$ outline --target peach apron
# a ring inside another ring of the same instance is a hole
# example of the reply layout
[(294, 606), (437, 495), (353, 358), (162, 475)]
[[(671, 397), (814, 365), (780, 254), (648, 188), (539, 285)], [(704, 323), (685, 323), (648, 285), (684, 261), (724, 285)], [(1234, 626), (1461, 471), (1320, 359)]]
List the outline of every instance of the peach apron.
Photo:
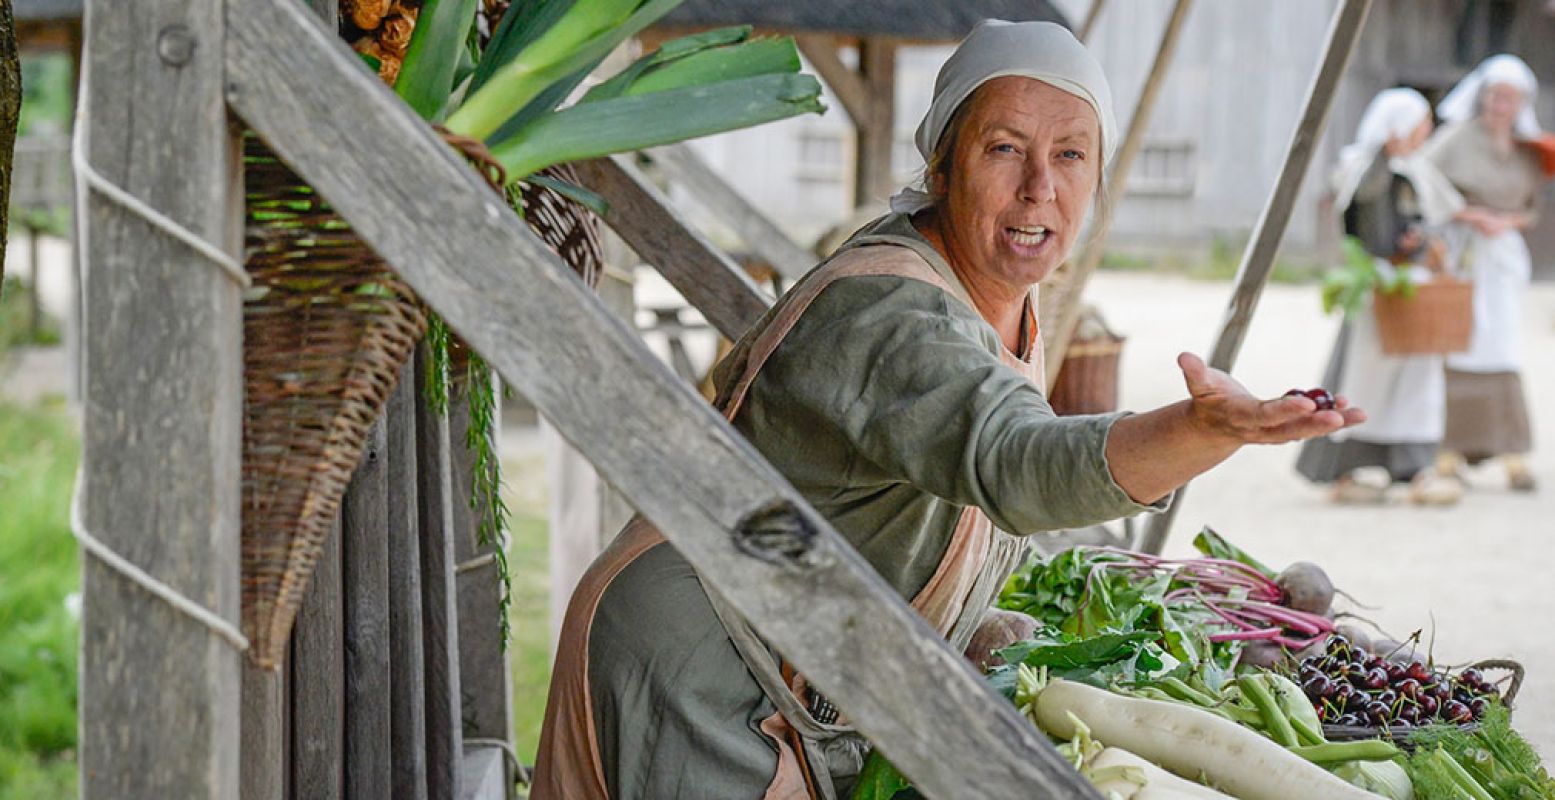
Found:
[[(631, 521), (586, 572), (574, 592), (563, 621), (531, 793), (533, 799), (607, 800), (608, 796), (595, 733), (587, 670), (589, 632), (598, 604), (611, 582), (636, 558), (665, 539), (653, 525), (639, 516)], [(778, 711), (759, 725), (776, 747), (780, 758), (763, 800), (833, 800), (831, 773), (847, 775), (861, 764), (864, 742), (849, 726), (833, 719), (823, 723), (812, 714), (804, 679), (781, 664), (742, 617), (708, 585), (703, 584), (712, 606), (750, 671)], [(862, 235), (798, 283), (740, 342), (728, 357), (724, 388), (715, 404), (729, 421), (735, 418), (756, 376), (813, 300), (834, 281), (853, 276), (898, 276), (930, 283), (972, 306), (958, 282), (944, 271), (943, 261), (924, 243), (896, 235)], [(964, 649), (1007, 577), (1025, 556), (1024, 542), (997, 529), (980, 509), (968, 506), (962, 513), (938, 568), (910, 604), (957, 649)], [(1037, 306), (1034, 293), (1028, 306), (1025, 350), (1031, 362), (1002, 351), (1002, 360), (1036, 384), (1043, 374), (1041, 338), (1030, 310)]]

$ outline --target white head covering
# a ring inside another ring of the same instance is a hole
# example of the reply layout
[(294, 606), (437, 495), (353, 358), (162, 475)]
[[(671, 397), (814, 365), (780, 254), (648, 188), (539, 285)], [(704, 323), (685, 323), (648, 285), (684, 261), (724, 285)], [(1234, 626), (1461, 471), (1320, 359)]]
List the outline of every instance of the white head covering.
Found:
[(1502, 54), (1489, 57), (1458, 83), (1436, 108), (1443, 122), (1456, 122), (1473, 118), (1478, 114), (1480, 95), (1487, 86), (1507, 83), (1523, 92), (1523, 107), (1514, 125), (1514, 132), (1519, 139), (1533, 139), (1542, 133), (1535, 114), (1534, 102), (1538, 89), (1537, 78), (1524, 61), (1514, 55)]
[[(1381, 149), (1394, 137), (1406, 137), (1430, 116), (1430, 104), (1421, 94), (1410, 88), (1391, 88), (1377, 94), (1363, 113), (1354, 142), (1342, 149), (1333, 179), (1336, 196), (1335, 208), (1341, 211), (1348, 208), (1362, 179)], [(1410, 181), (1421, 204), (1423, 216), (1429, 224), (1442, 224), (1464, 207), (1462, 197), (1444, 176), (1417, 151), (1413, 153), (1389, 159), (1389, 169)]]
[[(1022, 76), (1042, 81), (1086, 101), (1094, 109), (1100, 124), (1103, 153), (1109, 157), (1117, 141), (1110, 89), (1100, 65), (1068, 29), (1051, 22), (1012, 22), (985, 19), (970, 32), (939, 71), (930, 108), (918, 128), (915, 139), (918, 150), (927, 163), (954, 112), (977, 88), (991, 79), (1008, 76)], [(892, 210), (911, 213), (932, 205), (929, 195), (908, 186), (891, 198)]]

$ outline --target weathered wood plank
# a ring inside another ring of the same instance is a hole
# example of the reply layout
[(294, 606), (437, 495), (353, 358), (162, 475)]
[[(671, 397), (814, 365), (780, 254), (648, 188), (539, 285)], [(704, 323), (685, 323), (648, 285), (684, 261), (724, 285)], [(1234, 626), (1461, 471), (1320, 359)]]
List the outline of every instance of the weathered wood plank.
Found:
[[(1107, 237), (1117, 208), (1124, 200), (1133, 162), (1139, 151), (1162, 85), (1168, 72), (1191, 5), (1190, 0), (1177, 0), (1163, 31), (1152, 66), (1137, 102), (1124, 139), (1108, 169), (1105, 190), (1111, 202), (1103, 205), (1101, 218), (1095, 222), (1095, 231), (1077, 261), (1065, 261), (1044, 285), (1040, 296), (1041, 312), (1045, 333), (1046, 388), (1052, 390), (1080, 314), (1085, 286), (1100, 264)], [(1098, 2), (1092, 13), (1100, 11)]]
[(708, 210), (717, 215), (734, 230), (755, 254), (772, 265), (777, 272), (789, 281), (797, 280), (813, 267), (816, 259), (807, 251), (794, 242), (763, 213), (715, 172), (686, 144), (674, 144), (645, 151), (672, 180), (683, 185), (702, 201)]
[(286, 670), (267, 670), (257, 667), (251, 659), (244, 659), (242, 695), (242, 731), (241, 800), (284, 800), (287, 796), (289, 751), (287, 737), (289, 703)]
[(815, 34), (801, 34), (795, 36), (798, 49), (837, 98), (854, 124), (860, 126), (868, 123), (871, 106), (868, 88), (859, 74), (845, 64), (840, 58), (837, 51), (839, 45), (837, 37)]
[(857, 124), (854, 193), (854, 207), (858, 208), (873, 203), (884, 203), (896, 188), (892, 165), (895, 142), (895, 71), (896, 46), (894, 42), (882, 37), (864, 37), (859, 44), (859, 73), (866, 87), (869, 109), (863, 122)]
[(326, 540), (304, 596), (292, 634), (290, 687), (292, 725), (291, 774), (292, 796), (298, 800), (340, 800), (343, 796), (344, 730), (344, 637), (341, 526), (337, 520)]
[[(289, 0), (229, 1), (228, 101), (295, 169), (313, 184), (437, 311), (596, 464), (602, 474), (663, 530), (711, 583), (932, 797), (965, 796), (967, 764), (979, 764), (978, 793), (983, 796), (1098, 797), (1087, 781), (1061, 760), (1049, 744), (870, 569), (801, 496), (701, 399), (654, 358), (633, 331), (611, 317), (583, 283), (506, 209), (470, 168), (366, 71), (347, 49), (304, 24)], [(353, 131), (376, 130), (375, 147), (361, 147)]]
[(604, 221), (645, 260), (651, 264), (728, 339), (737, 340), (766, 310), (772, 302), (740, 267), (687, 222), (664, 195), (622, 156), (581, 162), (575, 165), (583, 185), (603, 196), (611, 204)]
[(426, 721), (424, 701), (424, 663), (419, 521), (415, 361), (403, 366), (399, 381), (390, 396), (385, 411), (387, 446), (387, 499), (388, 590), (391, 728), (390, 754), (393, 770), (393, 797), (397, 800), (425, 800), (428, 796), (427, 780)]
[(470, 423), (467, 383), (462, 376), (451, 382), (449, 422), (454, 557), (457, 568), (457, 610), (462, 729), (465, 737), (512, 740), (512, 698), (510, 661), (502, 642), (499, 612), (502, 587), (492, 555), (492, 547), (478, 543), (478, 522), (481, 511), (471, 505), (476, 464), (474, 451), (466, 445)]
[[(238, 625), (240, 602), (241, 292), (237, 283), (208, 259), (96, 190), (84, 198), (84, 354), (87, 371), (83, 408), (83, 526), (103, 544), (194, 602)], [(81, 798), (232, 798), (240, 796), (241, 655), (232, 644), (90, 555), (82, 554), (79, 785)], [(232, 256), (239, 252), (242, 192), (237, 143), (228, 126), (222, 96), (224, 17), (221, 5), (151, 0), (129, 7), (93, 2), (86, 15), (87, 75), (86, 157), (106, 179)]]
[(501, 751), (491, 747), (472, 748), (462, 761), (461, 771), (468, 788), (466, 793), (458, 796), (460, 800), (505, 800), (507, 793), (504, 788), (506, 769)]
[(345, 724), (344, 753), (345, 797), (350, 798), (384, 798), (392, 796), (393, 777), (390, 756), (391, 717), (390, 624), (389, 617), (388, 480), (385, 421), (381, 418), (371, 427), (362, 460), (348, 487), (342, 506), (342, 572)]
[[(1229, 372), (1233, 366), (1272, 268), (1301, 186), (1325, 126), (1326, 119), (1360, 35), (1373, 0), (1344, 0), (1332, 17), (1319, 66), (1308, 89), (1303, 113), (1292, 135), (1284, 165), (1243, 254), (1229, 306), (1209, 358), (1209, 365)], [(1142, 549), (1151, 553), (1161, 552), (1188, 486), (1179, 487), (1166, 511), (1152, 518), (1142, 540)]]
[[(463, 754), (460, 714), (460, 681), (452, 510), (452, 496), (447, 415), (432, 407), (424, 392), (416, 390), (416, 439), (420, 542), (426, 750), (428, 796), (437, 800), (460, 797), (460, 764)], [(416, 351), (417, 387), (424, 386), (431, 365), (428, 346), (423, 341)]]

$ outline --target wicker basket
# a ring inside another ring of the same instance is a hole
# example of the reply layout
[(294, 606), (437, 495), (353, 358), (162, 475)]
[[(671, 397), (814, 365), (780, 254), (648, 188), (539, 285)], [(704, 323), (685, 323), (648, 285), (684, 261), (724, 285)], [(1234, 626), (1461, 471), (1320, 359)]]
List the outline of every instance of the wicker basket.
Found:
[[(245, 388), (242, 486), (243, 626), (251, 642), (250, 656), (264, 669), (281, 665), (294, 618), (352, 474), (363, 453), (366, 437), (427, 325), (427, 314), (411, 291), (316, 193), (251, 135), (245, 140), (246, 262), (254, 287), (245, 298)], [(596, 217), (548, 190), (528, 187), (523, 195), (529, 225), (588, 281), (597, 277), (601, 263)], [(565, 168), (549, 171), (561, 180), (575, 179)]]
[[(1385, 728), (1323, 724), (1323, 737), (1330, 741), (1351, 741), (1364, 739), (1385, 738), (1393, 740), (1406, 749), (1412, 749), (1406, 740), (1413, 727), (1394, 726)], [(1490, 659), (1471, 664), (1466, 667), (1484, 670), (1503, 670), (1510, 674), (1510, 682), (1500, 698), (1509, 713), (1514, 709), (1516, 697), (1524, 680), (1526, 671), (1522, 663), (1509, 659)], [(1460, 729), (1470, 731), (1478, 728), (1478, 721), (1458, 725)]]
[(1471, 283), (1450, 279), (1442, 279), (1416, 285), (1413, 297), (1377, 292), (1372, 298), (1382, 350), (1389, 355), (1436, 354), (1460, 352), (1468, 348), (1473, 321), (1472, 299), (1473, 287)]
[(1119, 380), (1121, 351), (1125, 340), (1107, 328), (1095, 309), (1086, 309), (1077, 323), (1075, 338), (1067, 348), (1054, 385), (1048, 399), (1055, 413), (1062, 416), (1105, 413), (1117, 410), (1119, 403)]

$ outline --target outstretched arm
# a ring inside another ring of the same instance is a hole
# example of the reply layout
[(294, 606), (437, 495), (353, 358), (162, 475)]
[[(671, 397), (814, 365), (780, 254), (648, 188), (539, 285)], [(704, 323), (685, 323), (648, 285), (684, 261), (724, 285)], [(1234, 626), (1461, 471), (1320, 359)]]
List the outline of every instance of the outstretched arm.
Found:
[(1275, 444), (1321, 436), (1364, 421), (1364, 411), (1347, 407), (1341, 397), (1335, 410), (1317, 410), (1314, 400), (1293, 396), (1261, 401), (1223, 371), (1210, 368), (1199, 357), (1184, 352), (1178, 359), (1191, 398), (1149, 412), (1127, 416), (1114, 423), (1107, 442), (1106, 457), (1114, 480), (1134, 501), (1150, 504), (1223, 461), (1245, 444)]

